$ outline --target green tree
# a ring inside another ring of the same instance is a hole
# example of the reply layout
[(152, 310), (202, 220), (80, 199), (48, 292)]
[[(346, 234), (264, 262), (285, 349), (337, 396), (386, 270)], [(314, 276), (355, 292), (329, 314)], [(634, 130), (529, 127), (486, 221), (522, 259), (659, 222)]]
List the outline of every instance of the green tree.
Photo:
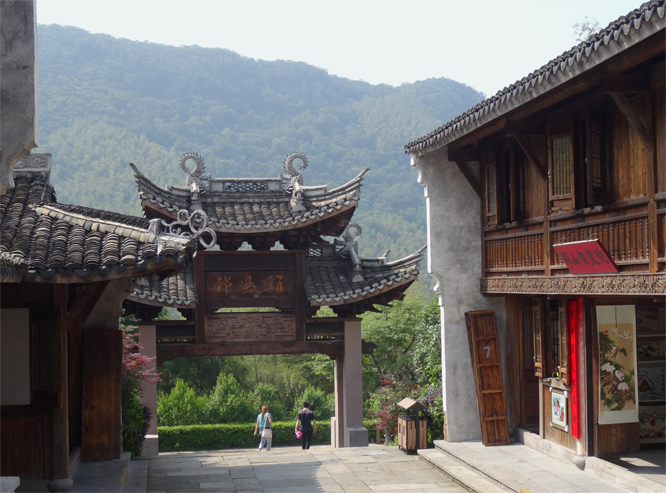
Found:
[(209, 396), (206, 403), (206, 409), (207, 423), (211, 424), (224, 423), (238, 423), (250, 421), (254, 421), (255, 412), (254, 414), (255, 407), (250, 397), (241, 387), (235, 378), (231, 375), (220, 373), (215, 387)]
[(181, 380), (177, 380), (175, 387), (168, 394), (164, 393), (158, 394), (157, 404), (158, 426), (194, 425), (207, 423), (207, 397), (197, 396), (194, 390), (189, 387)]

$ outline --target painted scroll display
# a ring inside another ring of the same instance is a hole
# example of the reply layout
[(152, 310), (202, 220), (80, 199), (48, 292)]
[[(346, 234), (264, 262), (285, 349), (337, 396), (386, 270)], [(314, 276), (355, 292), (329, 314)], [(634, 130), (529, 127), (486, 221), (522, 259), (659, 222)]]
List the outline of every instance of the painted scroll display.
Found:
[(612, 424), (638, 422), (637, 384), (636, 326), (635, 305), (630, 305), (596, 306), (599, 348), (599, 409), (598, 424)]

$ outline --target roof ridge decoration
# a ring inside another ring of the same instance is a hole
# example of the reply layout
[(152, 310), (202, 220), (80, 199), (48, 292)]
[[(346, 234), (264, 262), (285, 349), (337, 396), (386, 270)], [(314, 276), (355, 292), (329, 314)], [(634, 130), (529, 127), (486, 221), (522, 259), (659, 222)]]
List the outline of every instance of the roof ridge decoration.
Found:
[[(205, 163), (203, 159), (199, 154), (192, 152), (186, 152), (181, 158), (179, 163), (180, 167), (188, 176), (185, 184), (190, 188), (193, 194), (193, 199), (198, 200), (199, 193), (205, 193), (209, 191), (212, 177), (210, 173), (208, 175), (204, 175), (205, 169)], [(191, 172), (186, 163), (191, 160), (196, 164)]]
[[(298, 152), (293, 152), (284, 159), (283, 167), (287, 174), (287, 175), (280, 174), (280, 178), (287, 181), (284, 187), (286, 192), (291, 192), (292, 196), (290, 204), (293, 211), (302, 211), (307, 210), (303, 204), (303, 185), (302, 172), (308, 167), (308, 161), (305, 154)], [(302, 164), (299, 170), (294, 168), (293, 163), (295, 159), (300, 159)]]
[[(217, 236), (215, 231), (208, 227), (208, 215), (202, 210), (197, 210), (191, 213), (181, 208), (177, 213), (177, 219), (171, 223), (167, 223), (164, 219), (150, 219), (149, 230), (152, 234), (156, 235), (159, 241), (158, 246), (158, 255), (163, 247), (168, 247), (175, 238), (186, 238), (192, 241), (198, 240), (203, 247), (207, 249), (214, 247), (217, 241)], [(204, 232), (212, 237), (208, 243), (203, 236)], [(161, 234), (163, 227), (169, 236)], [(184, 230), (185, 225), (189, 228), (189, 232)]]
[[(609, 25), (540, 67), (521, 79), (506, 87), (433, 131), (414, 140), (404, 146), (405, 154), (418, 154), (444, 146), (449, 142), (464, 135), (469, 131), (497, 118), (506, 112), (552, 89), (564, 81), (566, 76), (573, 76), (595, 67), (603, 61), (633, 46), (648, 36), (664, 29), (666, 12), (666, 0), (652, 0), (613, 21)], [(645, 36), (639, 34), (641, 30), (645, 30)], [(609, 47), (611, 42), (615, 42), (615, 47)]]
[[(352, 261), (354, 274), (353, 282), (363, 282), (364, 279), (361, 273), (362, 272), (361, 261), (358, 254), (358, 241), (362, 233), (362, 229), (360, 225), (354, 222), (350, 222), (341, 235), (342, 241), (334, 238), (334, 244), (341, 247), (339, 251), (336, 254), (341, 257), (348, 255)], [(356, 230), (356, 234), (352, 235), (352, 230)], [(386, 260), (387, 251), (384, 258)]]

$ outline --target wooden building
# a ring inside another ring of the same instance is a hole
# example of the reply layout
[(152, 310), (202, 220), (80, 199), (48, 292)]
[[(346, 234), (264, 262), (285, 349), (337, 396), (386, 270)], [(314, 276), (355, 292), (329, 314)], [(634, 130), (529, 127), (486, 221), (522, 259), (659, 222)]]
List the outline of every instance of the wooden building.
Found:
[[(499, 442), (500, 431), (479, 423), (473, 375), (481, 378), (484, 357), (500, 358), (505, 400), (491, 411), (495, 419), (505, 418), (509, 430), (529, 439), (530, 431), (570, 452), (569, 457), (607, 457), (639, 450), (644, 443), (664, 443), (666, 337), (666, 170), (665, 1), (649, 1), (568, 51), (444, 125), (406, 145), (428, 199), (428, 266), (438, 283), (442, 314), (445, 434), (452, 441), (481, 438)], [(465, 313), (472, 324), (481, 311), (494, 314), (500, 353), (469, 358)]]
[(122, 339), (118, 323), (123, 301), (131, 292), (131, 279), (138, 276), (163, 275), (178, 271), (191, 259), (195, 249), (195, 238), (161, 231), (147, 219), (59, 203), (50, 184), (51, 155), (33, 153), (13, 165), (13, 186), (3, 188), (0, 194), (0, 359), (2, 363), (0, 393), (0, 475), (27, 478), (45, 478), (53, 491), (68, 491), (79, 460), (103, 460), (119, 458), (122, 450), (120, 418)]

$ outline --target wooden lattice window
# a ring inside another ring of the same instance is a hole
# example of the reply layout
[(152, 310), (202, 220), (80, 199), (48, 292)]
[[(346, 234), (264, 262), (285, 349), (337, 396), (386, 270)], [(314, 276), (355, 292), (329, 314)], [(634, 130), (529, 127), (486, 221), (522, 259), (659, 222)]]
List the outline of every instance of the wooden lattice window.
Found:
[(572, 147), (571, 136), (562, 136), (551, 139), (552, 167), (552, 197), (560, 197), (571, 196), (573, 189), (572, 170), (573, 172), (572, 153)]
[(549, 340), (551, 355), (551, 376), (557, 376), (566, 385), (568, 382), (568, 336), (566, 306), (564, 302), (553, 300), (550, 306), (550, 342)]

